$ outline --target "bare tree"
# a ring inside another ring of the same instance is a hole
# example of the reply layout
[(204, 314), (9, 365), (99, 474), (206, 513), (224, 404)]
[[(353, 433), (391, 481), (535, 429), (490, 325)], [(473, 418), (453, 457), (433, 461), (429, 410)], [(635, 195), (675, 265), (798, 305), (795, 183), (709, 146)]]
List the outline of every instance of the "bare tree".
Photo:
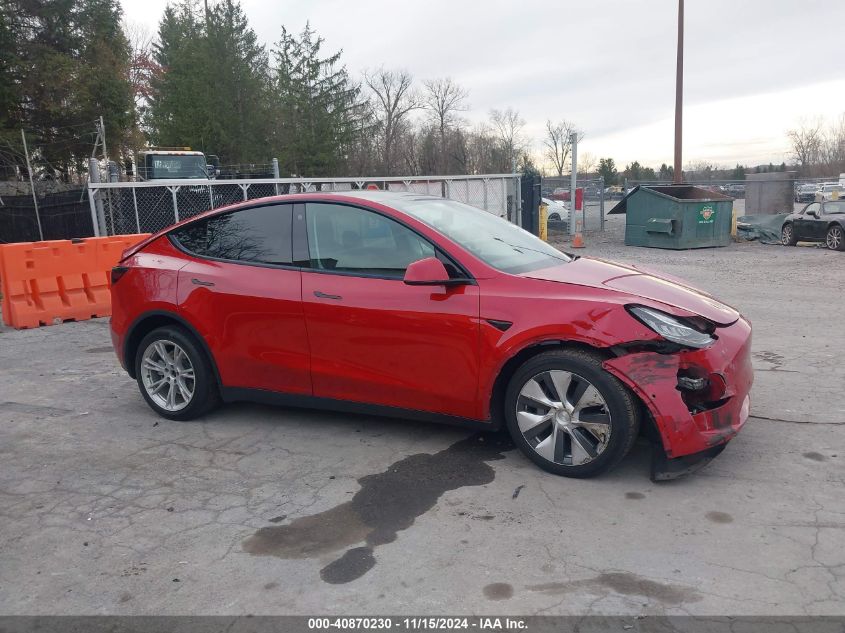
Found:
[(578, 170), (585, 175), (588, 175), (595, 170), (597, 164), (597, 160), (594, 154), (588, 152), (580, 153), (579, 151), (578, 162)]
[(822, 143), (821, 121), (817, 120), (810, 123), (805, 122), (799, 128), (790, 130), (786, 133), (791, 145), (792, 154), (794, 158), (801, 166), (802, 172), (807, 173), (819, 161)]
[(490, 111), (490, 120), (494, 129), (498, 136), (503, 150), (511, 163), (511, 168), (515, 168), (517, 160), (520, 154), (525, 148), (527, 144), (522, 134), (525, 123), (518, 111), (509, 107), (503, 111), (494, 109)]
[(543, 142), (546, 149), (546, 155), (551, 161), (558, 176), (563, 176), (571, 151), (571, 137), (572, 133), (577, 133), (578, 142), (583, 139), (583, 133), (579, 131), (573, 123), (564, 119), (557, 123), (547, 120), (546, 127), (546, 136)]
[(413, 90), (412, 85), (413, 78), (409, 72), (402, 70), (387, 70), (381, 68), (373, 72), (364, 73), (364, 81), (372, 93), (373, 110), (380, 130), (379, 147), (385, 175), (391, 175), (395, 163), (394, 150), (398, 139), (404, 128), (409, 114), (421, 106), (420, 100)]
[(821, 139), (819, 151), (819, 161), (823, 164), (830, 175), (835, 175), (845, 170), (845, 114), (841, 114), (839, 118), (831, 122), (824, 130), (821, 135)]
[(163, 72), (161, 67), (155, 60), (153, 48), (154, 44), (154, 37), (147, 26), (141, 23), (130, 22), (124, 21), (123, 26), (124, 33), (128, 41), (130, 52), (130, 57), (128, 69), (128, 78), (134, 101), (134, 117), (133, 132), (129, 139), (131, 145), (139, 146), (144, 143), (140, 131), (143, 124), (149, 101), (153, 92), (153, 80)]
[(456, 126), (458, 119), (457, 113), (467, 109), (465, 102), (468, 96), (468, 92), (449, 77), (424, 81), (425, 91), (421, 100), (439, 134), (439, 147), (436, 170), (447, 171), (447, 134), (450, 128)]

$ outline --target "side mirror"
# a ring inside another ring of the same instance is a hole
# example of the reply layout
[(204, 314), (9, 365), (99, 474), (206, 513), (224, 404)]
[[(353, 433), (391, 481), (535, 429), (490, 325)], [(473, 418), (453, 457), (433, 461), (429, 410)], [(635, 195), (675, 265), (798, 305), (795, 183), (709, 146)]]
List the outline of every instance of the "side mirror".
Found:
[(814, 217), (818, 217), (817, 211), (813, 209), (806, 211), (806, 215), (808, 215)]
[(429, 257), (410, 263), (407, 268), (403, 279), (405, 284), (425, 286), (426, 285), (455, 285), (468, 283), (468, 279), (450, 279), (447, 271), (443, 263), (438, 259), (434, 257)]

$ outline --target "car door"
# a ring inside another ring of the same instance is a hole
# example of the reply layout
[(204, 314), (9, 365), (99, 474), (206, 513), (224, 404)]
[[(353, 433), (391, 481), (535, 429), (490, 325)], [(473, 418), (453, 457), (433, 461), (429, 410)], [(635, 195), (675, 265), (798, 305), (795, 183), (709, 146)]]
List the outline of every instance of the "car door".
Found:
[(408, 263), (436, 255), (455, 272), (460, 268), (415, 231), (385, 215), (349, 204), (307, 203), (305, 216), (298, 229), (295, 221), (295, 251), (301, 247), (303, 261), (302, 283), (303, 301), (311, 353), (312, 382), (315, 396), (474, 418), (480, 414), (477, 399), (479, 352), (479, 294), (477, 284), (430, 286), (406, 285), (402, 279)]
[(801, 213), (793, 222), (796, 240), (810, 240), (817, 239), (813, 237), (815, 229), (816, 216), (810, 214), (813, 212), (817, 215), (820, 214), (821, 204), (816, 201), (807, 205)]
[(190, 262), (179, 271), (177, 293), (180, 312), (200, 329), (214, 356), (223, 384), (228, 387), (250, 388), (311, 395), (311, 388), (308, 345), (301, 299), (301, 272), (292, 263), (292, 204), (272, 204), (245, 208), (189, 224), (171, 234), (175, 245), (191, 255)]
[(826, 211), (826, 203), (820, 203), (817, 217), (813, 218), (810, 227), (811, 235), (813, 240), (822, 241), (826, 240), (827, 227), (829, 220), (825, 213)]

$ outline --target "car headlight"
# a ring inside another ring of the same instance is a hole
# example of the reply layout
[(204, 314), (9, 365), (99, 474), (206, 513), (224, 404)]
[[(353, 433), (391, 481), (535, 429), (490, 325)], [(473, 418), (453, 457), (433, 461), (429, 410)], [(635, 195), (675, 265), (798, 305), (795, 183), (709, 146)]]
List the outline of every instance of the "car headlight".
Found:
[(657, 310), (641, 306), (628, 306), (629, 312), (642, 323), (667, 340), (685, 346), (696, 348), (702, 348), (712, 343), (716, 339), (709, 334), (701, 331), (685, 323), (678, 318)]

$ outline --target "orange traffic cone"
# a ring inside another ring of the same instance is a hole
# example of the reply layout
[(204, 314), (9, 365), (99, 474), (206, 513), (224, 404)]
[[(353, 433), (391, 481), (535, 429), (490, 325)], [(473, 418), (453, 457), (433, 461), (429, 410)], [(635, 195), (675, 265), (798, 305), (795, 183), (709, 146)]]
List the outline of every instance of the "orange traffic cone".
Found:
[(582, 235), (581, 224), (580, 220), (576, 222), (576, 231), (573, 237), (571, 247), (574, 248), (584, 248), (585, 246), (584, 240)]

